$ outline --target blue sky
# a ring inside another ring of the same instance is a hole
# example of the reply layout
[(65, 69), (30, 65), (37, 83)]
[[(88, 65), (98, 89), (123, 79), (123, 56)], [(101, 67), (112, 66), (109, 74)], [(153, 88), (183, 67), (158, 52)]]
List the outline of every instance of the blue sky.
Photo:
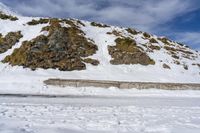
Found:
[(184, 43), (196, 49), (200, 50), (200, 0), (0, 0), (0, 1), (10, 7), (14, 10), (23, 15), (32, 16), (39, 16), (62, 17), (71, 17), (85, 20), (102, 22), (113, 25), (123, 26), (136, 28), (140, 30), (145, 31), (162, 36), (167, 36), (174, 40)]

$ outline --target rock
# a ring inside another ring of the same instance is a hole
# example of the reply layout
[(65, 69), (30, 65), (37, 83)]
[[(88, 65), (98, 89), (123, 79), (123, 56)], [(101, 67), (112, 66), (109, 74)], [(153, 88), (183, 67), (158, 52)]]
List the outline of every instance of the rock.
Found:
[(152, 38), (148, 41), (151, 43), (159, 43), (155, 40), (157, 39)]
[(181, 58), (180, 57), (176, 55), (172, 55), (173, 58), (177, 59)]
[(144, 31), (143, 36), (146, 38), (150, 38), (151, 36), (151, 35), (145, 32)]
[(13, 47), (11, 46), (14, 46), (18, 41), (19, 43), (20, 38), (22, 38), (23, 37), (20, 31), (16, 32), (10, 32), (4, 37), (3, 38), (1, 34), (0, 37), (0, 54), (5, 52), (11, 48)]
[(45, 24), (49, 22), (50, 20), (51, 19), (46, 19), (40, 18), (42, 19), (36, 20), (34, 19), (26, 24), (30, 25), (34, 25), (41, 24)]
[(17, 17), (5, 14), (4, 13), (0, 11), (0, 19), (7, 20), (15, 21), (19, 19)]
[(183, 66), (185, 70), (188, 70), (189, 69), (187, 65), (185, 63)]
[(148, 47), (152, 50), (160, 50), (161, 48), (161, 47), (150, 44)]
[(104, 24), (93, 22), (91, 22), (91, 25), (96, 27), (105, 28), (110, 26)]
[(133, 35), (137, 35), (138, 33), (136, 30), (129, 28), (125, 30), (127, 31), (127, 32)]
[(136, 44), (135, 40), (128, 38), (118, 38), (114, 41), (116, 42), (116, 46), (108, 46), (108, 49), (109, 53), (113, 59), (109, 62), (114, 65), (127, 64), (134, 64), (149, 65), (153, 65), (156, 63), (143, 51), (142, 51), (143, 49)]
[(172, 68), (168, 65), (164, 63), (163, 66), (163, 68), (167, 69), (171, 69)]
[(111, 32), (107, 32), (108, 35), (114, 35), (118, 37), (123, 37), (121, 32), (114, 30)]
[(158, 40), (159, 40), (166, 45), (172, 46), (170, 45), (173, 45), (169, 42), (173, 42), (172, 41), (165, 37), (161, 37), (163, 38), (158, 38)]
[(97, 60), (89, 58), (85, 59), (83, 59), (83, 62), (88, 63), (89, 63), (95, 66), (99, 65), (100, 62)]
[(180, 65), (181, 64), (180, 61), (176, 60), (173, 62), (177, 65)]
[(94, 65), (98, 65), (100, 63), (96, 60), (90, 59), (88, 59), (84, 61), (83, 62), (82, 57), (87, 57), (92, 55), (96, 53), (97, 49), (98, 49), (97, 46), (86, 38), (84, 36), (83, 32), (76, 26), (68, 27), (69, 28), (63, 27), (61, 27), (60, 22), (60, 20), (54, 19), (50, 21), (50, 26), (47, 27), (49, 28), (42, 28), (48, 30), (49, 34), (47, 36), (41, 35), (30, 41), (25, 41), (20, 48), (13, 50), (15, 51), (11, 54), (13, 55), (7, 56), (4, 60), (4, 62), (8, 62), (12, 65), (18, 65), (29, 68), (33, 70), (35, 70), (38, 68), (48, 69), (50, 68), (54, 69), (58, 69), (62, 71), (85, 70), (87, 66), (83, 63), (90, 63)]

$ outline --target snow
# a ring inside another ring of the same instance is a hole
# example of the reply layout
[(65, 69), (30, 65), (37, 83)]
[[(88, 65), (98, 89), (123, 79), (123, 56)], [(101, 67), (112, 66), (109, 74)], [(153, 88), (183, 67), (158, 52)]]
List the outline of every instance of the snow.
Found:
[[(49, 70), (38, 69), (34, 71), (17, 66), (13, 67), (7, 64), (0, 63), (0, 86), (6, 90), (11, 89), (17, 85), (19, 86), (15, 90), (24, 86), (29, 90), (33, 88), (44, 88), (43, 80), (51, 78), (72, 79), (81, 79), (104, 80), (129, 81), (146, 82), (158, 82), (191, 83), (200, 83), (199, 67), (190, 65), (193, 63), (200, 63), (200, 57), (196, 52), (197, 59), (193, 60), (189, 60), (183, 59), (183, 62), (186, 62), (189, 66), (189, 71), (184, 70), (183, 66), (179, 66), (172, 63), (173, 62), (172, 57), (168, 55), (164, 49), (162, 49), (159, 51), (154, 51), (154, 53), (148, 53), (150, 57), (156, 61), (155, 65), (144, 66), (140, 65), (111, 65), (110, 63), (111, 57), (108, 53), (108, 45), (112, 46), (116, 44), (115, 43), (116, 36), (112, 35), (108, 35), (107, 32), (111, 32), (114, 30), (119, 31), (124, 36), (134, 38), (141, 47), (144, 47), (141, 45), (149, 42), (143, 38), (143, 32), (137, 35), (131, 35), (123, 28), (111, 26), (111, 27), (102, 28), (91, 26), (90, 22), (85, 21), (81, 21), (86, 26), (79, 25), (88, 38), (92, 39), (98, 47), (97, 53), (90, 57), (100, 60), (100, 65), (94, 66), (87, 64), (87, 69), (82, 71), (64, 72), (57, 70), (47, 69)], [(48, 34), (45, 32), (41, 32), (42, 28), (49, 24), (42, 24), (31, 26), (26, 24), (33, 19), (38, 19), (40, 18), (26, 17), (14, 14), (20, 19), (16, 21), (4, 20), (0, 20), (0, 32), (5, 36), (8, 32), (15, 31), (21, 31), (24, 37), (14, 46), (6, 52), (0, 55), (0, 60), (3, 60), (6, 56), (11, 54), (15, 48), (19, 48), (24, 40), (30, 40), (41, 34), (46, 35)], [(170, 64), (171, 70), (163, 69), (162, 65), (165, 63)], [(10, 12), (8, 8), (1, 7), (4, 12)], [(163, 46), (162, 42), (158, 41), (160, 46)], [(62, 26), (67, 27), (69, 26), (63, 23)], [(161, 59), (164, 62), (160, 62)], [(155, 38), (157, 36), (152, 36)]]
[[(95, 79), (108, 80), (139, 81), (162, 82), (194, 82), (199, 83), (200, 80), (197, 66), (195, 70), (185, 71), (182, 67), (175, 65), (169, 65), (173, 68), (170, 70), (166, 70), (162, 68), (162, 63), (159, 62), (160, 59), (164, 59), (169, 60), (164, 51), (160, 51), (155, 54), (150, 54), (151, 57), (157, 60), (156, 65), (152, 66), (132, 65), (121, 65), (115, 66), (110, 64), (109, 62), (111, 58), (108, 53), (107, 46), (110, 45), (114, 45), (115, 36), (106, 34), (114, 29), (123, 31), (124, 30), (117, 27), (105, 28), (101, 28), (93, 27), (87, 22), (82, 21), (85, 23), (86, 27), (82, 27), (82, 30), (86, 33), (86, 37), (93, 39), (98, 46), (99, 49), (96, 54), (92, 56), (94, 59), (98, 59), (100, 61), (100, 65), (96, 67), (96, 66), (87, 65), (87, 70), (83, 71), (64, 72), (60, 72), (57, 70), (43, 70), (39, 69), (34, 72), (28, 69), (23, 69), (20, 67), (10, 67), (9, 65), (0, 63), (0, 68), (1, 70), (0, 75), (6, 72), (7, 78), (12, 82), (19, 82), (15, 80), (11, 81), (9, 77), (14, 75), (17, 77), (23, 77), (22, 81), (26, 81), (28, 77), (28, 79), (34, 82), (33, 80), (37, 79), (38, 83), (40, 83), (41, 79), (47, 79), (51, 77), (57, 78), (86, 79)], [(0, 32), (5, 35), (8, 32), (21, 30), (24, 37), (11, 49), (5, 53), (0, 55), (1, 60), (5, 58), (5, 56), (11, 54), (14, 49), (20, 47), (22, 42), (25, 40), (30, 40), (34, 38), (38, 35), (43, 34), (45, 35), (47, 33), (40, 32), (42, 27), (46, 26), (45, 24), (41, 25), (31, 26), (23, 24), (33, 19), (26, 17), (22, 17), (17, 21), (17, 25), (9, 21), (5, 23), (5, 21), (0, 21), (0, 25), (4, 28), (0, 28)], [(5, 79), (5, 75), (0, 77), (2, 82), (1, 78)], [(140, 35), (139, 36), (138, 41), (141, 40)]]
[[(200, 55), (191, 50), (198, 57), (194, 60), (182, 59), (183, 62), (189, 65), (189, 71), (184, 70), (182, 66), (174, 65), (171, 57), (166, 52), (166, 50), (162, 49), (153, 53), (148, 53), (150, 57), (157, 61), (155, 65), (146, 66), (138, 65), (121, 65), (115, 66), (110, 64), (111, 57), (108, 53), (107, 47), (115, 45), (116, 36), (107, 34), (107, 32), (111, 32), (114, 30), (121, 32), (124, 36), (134, 38), (140, 47), (149, 41), (143, 39), (142, 31), (139, 35), (130, 35), (124, 28), (116, 27), (99, 28), (90, 25), (90, 22), (85, 21), (81, 21), (85, 26), (79, 25), (86, 35), (86, 37), (92, 39), (98, 47), (97, 53), (91, 57), (100, 61), (100, 65), (94, 66), (87, 64), (87, 69), (82, 71), (62, 72), (58, 70), (48, 69), (49, 70), (38, 69), (35, 71), (18, 66), (13, 67), (8, 64), (4, 64), (0, 62), (0, 133), (64, 133), (68, 132), (73, 133), (90, 133), (94, 132), (105, 133), (114, 133), (118, 132), (131, 133), (129, 132), (138, 133), (186, 133), (190, 132), (195, 133), (200, 133), (200, 91), (186, 90), (173, 91), (156, 89), (154, 88), (146, 90), (128, 89), (121, 90), (113, 87), (107, 89), (103, 88), (85, 87), (78, 88), (70, 87), (57, 87), (44, 85), (43, 81), (52, 78), (75, 79), (105, 80), (151, 82), (200, 83), (199, 67), (190, 64), (200, 62)], [(38, 19), (40, 18), (24, 17), (19, 15), (11, 11), (4, 5), (0, 3), (0, 10), (7, 14), (15, 15), (20, 19), (16, 21), (4, 20), (0, 20), (0, 32), (3, 36), (12, 31), (22, 31), (23, 37), (18, 43), (6, 52), (0, 55), (0, 60), (3, 60), (6, 56), (11, 54), (15, 48), (19, 48), (24, 40), (30, 40), (42, 34), (47, 36), (47, 32), (41, 32), (41, 29), (49, 24), (43, 24), (32, 26), (25, 24), (33, 19)], [(162, 68), (163, 62), (169, 64), (172, 69), (168, 70)], [(16, 97), (22, 95), (33, 96), (31, 97)], [(65, 27), (69, 27), (69, 25), (63, 23), (61, 26)], [(165, 45), (158, 40), (160, 46)], [(57, 99), (52, 97), (57, 95)], [(46, 97), (53, 96), (50, 98)]]
[(118, 132), (123, 133), (173, 133), (198, 133), (200, 130), (200, 106), (199, 102), (200, 98), (174, 97), (144, 97), (133, 97), (129, 98), (125, 97), (119, 97), (115, 98), (111, 97), (83, 97), (49, 98), (32, 98), (0, 97), (0, 133), (42, 133), (46, 132), (51, 133), (64, 133), (68, 132), (73, 133), (91, 133), (95, 132), (100, 133), (114, 133)]

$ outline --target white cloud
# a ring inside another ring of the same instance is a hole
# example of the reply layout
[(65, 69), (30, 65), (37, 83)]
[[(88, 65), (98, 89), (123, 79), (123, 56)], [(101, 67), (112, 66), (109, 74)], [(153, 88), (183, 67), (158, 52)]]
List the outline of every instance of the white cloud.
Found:
[(187, 32), (185, 33), (176, 33), (175, 36), (176, 36), (176, 40), (177, 40), (184, 43), (189, 44), (193, 44), (193, 47), (196, 49), (200, 50), (200, 32)]
[[(195, 2), (200, 2), (197, 0), (182, 0), (123, 0), (125, 1), (119, 0), (78, 0), (35, 0), (27, 1), (23, 0), (23, 2), (15, 2), (14, 4), (10, 3), (15, 9), (24, 14), (28, 15), (41, 16), (64, 17), (72, 17), (81, 19), (85, 19), (95, 21), (99, 21), (112, 24), (123, 26), (128, 26), (135, 27), (142, 30), (149, 31), (154, 31), (158, 29), (158, 26), (172, 20), (178, 16), (180, 16), (186, 13), (194, 10), (200, 7)], [(21, 1), (19, 0), (12, 0), (15, 1)]]

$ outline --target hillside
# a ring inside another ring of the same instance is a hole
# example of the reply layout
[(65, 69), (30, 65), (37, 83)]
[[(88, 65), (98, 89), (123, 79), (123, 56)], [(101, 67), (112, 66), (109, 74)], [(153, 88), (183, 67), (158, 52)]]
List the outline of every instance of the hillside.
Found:
[(133, 28), (124, 28), (102, 24), (95, 22), (90, 22), (74, 19), (41, 18), (25, 17), (12, 12), (5, 6), (0, 3), (0, 85), (6, 88), (14, 87), (29, 88), (43, 87), (43, 81), (50, 78), (77, 79), (109, 80), (122, 81), (153, 82), (193, 83), (200, 83), (200, 53), (183, 44), (171, 40), (165, 37), (161, 37), (137, 30)]

